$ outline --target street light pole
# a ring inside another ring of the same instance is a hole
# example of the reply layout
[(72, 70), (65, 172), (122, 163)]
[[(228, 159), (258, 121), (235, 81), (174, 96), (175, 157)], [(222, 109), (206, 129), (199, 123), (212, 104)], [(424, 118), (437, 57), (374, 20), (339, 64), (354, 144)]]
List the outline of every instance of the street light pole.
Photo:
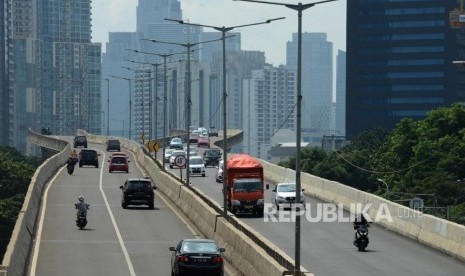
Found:
[(251, 26), (270, 23), (272, 21), (284, 19), (284, 17), (279, 18), (271, 19), (262, 22), (254, 23), (242, 25), (227, 27), (223, 26), (220, 27), (186, 22), (183, 20), (178, 20), (165, 18), (165, 20), (170, 21), (177, 22), (181, 24), (212, 28), (222, 33), (222, 58), (223, 62), (222, 67), (222, 75), (223, 81), (222, 85), (223, 117), (223, 165), (224, 166), (223, 173), (223, 179), (226, 181), (223, 181), (223, 216), (226, 217), (227, 215), (227, 157), (227, 104), (226, 81), (226, 42), (225, 44), (226, 36), (226, 32), (230, 31), (236, 28), (243, 27)]
[(109, 97), (110, 85), (109, 78), (104, 79), (107, 81), (107, 136), (109, 136), (109, 128), (110, 114), (109, 101), (110, 103)]
[[(168, 117), (167, 116), (167, 98), (168, 100), (167, 93), (167, 57), (168, 57), (179, 54), (183, 54), (184, 52), (175, 53), (167, 54), (163, 54), (147, 52), (131, 49), (125, 49), (136, 53), (148, 54), (151, 55), (155, 55), (160, 57), (163, 58), (164, 70), (164, 82), (163, 113), (163, 159), (165, 155), (166, 145), (165, 145), (167, 138), (166, 140), (166, 135), (167, 125), (166, 127)], [(165, 162), (161, 162), (163, 163), (163, 170), (165, 170)], [(156, 89), (156, 94), (157, 92), (157, 86)]]
[(302, 73), (302, 11), (312, 7), (318, 4), (335, 1), (337, 0), (326, 0), (313, 3), (303, 4), (300, 2), (297, 4), (291, 4), (274, 2), (249, 0), (233, 0), (236, 1), (251, 2), (284, 6), (291, 9), (298, 11), (298, 36), (297, 67), (297, 103), (296, 126), (296, 178), (296, 196), (295, 200), (296, 204), (295, 237), (295, 268), (294, 275), (300, 275), (300, 233), (301, 221), (300, 217), (301, 189), (301, 179), (300, 172), (301, 166), (300, 162), (301, 154), (301, 113), (302, 93), (301, 89)]
[(129, 84), (129, 132), (128, 139), (131, 140), (132, 136), (131, 130), (132, 126), (132, 95), (131, 80), (133, 79), (128, 78), (111, 75), (111, 77), (120, 79), (127, 80)]
[(187, 62), (187, 77), (188, 79), (186, 100), (187, 100), (187, 124), (186, 128), (187, 134), (187, 146), (186, 169), (186, 185), (189, 186), (190, 184), (189, 152), (190, 146), (189, 136), (189, 132), (191, 116), (191, 83), (190, 85), (191, 74), (190, 57), (191, 47), (202, 44), (210, 42), (219, 41), (219, 39), (212, 40), (199, 42), (195, 43), (180, 43), (168, 42), (151, 39), (143, 39), (149, 41), (156, 43), (168, 44), (181, 46), (186, 48), (188, 57)]

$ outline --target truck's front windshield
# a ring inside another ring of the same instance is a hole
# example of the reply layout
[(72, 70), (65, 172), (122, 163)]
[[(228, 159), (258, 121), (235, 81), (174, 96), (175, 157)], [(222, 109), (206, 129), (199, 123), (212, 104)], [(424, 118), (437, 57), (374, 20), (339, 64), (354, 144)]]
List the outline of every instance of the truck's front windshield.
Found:
[(251, 192), (258, 191), (262, 190), (262, 183), (259, 181), (238, 181), (240, 182), (235, 182), (233, 187), (235, 192)]

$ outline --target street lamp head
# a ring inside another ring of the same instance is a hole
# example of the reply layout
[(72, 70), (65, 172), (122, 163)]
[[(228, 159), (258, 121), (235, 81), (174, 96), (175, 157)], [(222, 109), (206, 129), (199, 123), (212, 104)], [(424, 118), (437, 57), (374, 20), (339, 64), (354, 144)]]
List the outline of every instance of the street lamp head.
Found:
[(384, 180), (380, 178), (377, 178), (377, 181), (380, 182), (384, 182)]
[(281, 20), (287, 18), (285, 17), (278, 17), (280, 18), (275, 18), (266, 20), (266, 23), (271, 23), (273, 21)]
[(166, 18), (163, 20), (167, 21), (178, 22), (176, 23), (184, 24), (184, 21), (183, 20), (179, 20)]

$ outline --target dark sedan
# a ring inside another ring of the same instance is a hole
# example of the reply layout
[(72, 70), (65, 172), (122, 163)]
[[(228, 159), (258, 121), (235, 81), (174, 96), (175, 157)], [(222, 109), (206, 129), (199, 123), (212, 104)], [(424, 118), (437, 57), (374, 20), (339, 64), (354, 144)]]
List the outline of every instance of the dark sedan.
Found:
[(222, 253), (226, 250), (223, 248), (219, 248), (213, 240), (203, 239), (185, 239), (180, 241), (176, 247), (169, 247), (170, 251), (173, 251), (171, 262), (172, 275), (211, 275), (224, 276), (224, 267)]

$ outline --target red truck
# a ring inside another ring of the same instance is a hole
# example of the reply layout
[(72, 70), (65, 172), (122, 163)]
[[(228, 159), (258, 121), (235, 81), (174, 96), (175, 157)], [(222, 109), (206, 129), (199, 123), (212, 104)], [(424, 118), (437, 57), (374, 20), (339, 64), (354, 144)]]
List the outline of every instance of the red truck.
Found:
[(252, 213), (263, 218), (264, 206), (264, 179), (263, 168), (260, 162), (255, 158), (246, 154), (237, 154), (229, 158), (227, 164), (227, 188), (228, 192), (227, 197), (229, 210), (234, 214), (239, 212), (244, 213)]

